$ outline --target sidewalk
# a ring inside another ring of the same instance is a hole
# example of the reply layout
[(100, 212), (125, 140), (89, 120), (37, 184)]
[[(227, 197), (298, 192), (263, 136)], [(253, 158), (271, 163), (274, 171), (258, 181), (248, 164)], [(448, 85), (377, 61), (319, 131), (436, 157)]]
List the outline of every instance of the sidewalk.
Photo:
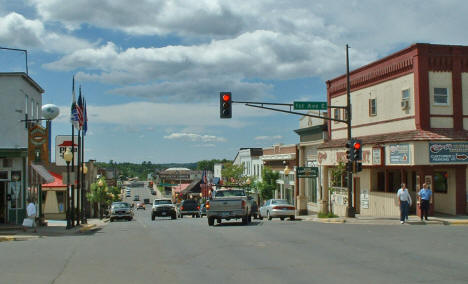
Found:
[(66, 221), (62, 220), (47, 220), (47, 226), (37, 227), (37, 233), (33, 233), (33, 229), (29, 228), (24, 233), (22, 226), (12, 225), (4, 225), (0, 226), (0, 242), (4, 241), (21, 240), (38, 239), (36, 238), (48, 237), (67, 236), (79, 234), (87, 232), (92, 230), (96, 230), (104, 226), (108, 221), (108, 219), (95, 219), (91, 218), (87, 220), (88, 224), (79, 225), (67, 230), (66, 227)]
[[(318, 218), (316, 214), (312, 215), (299, 216), (296, 218), (305, 221), (317, 222), (322, 223), (338, 223), (359, 224), (382, 225), (401, 225), (399, 217), (374, 217), (360, 216), (358, 215), (354, 218), (341, 217), (333, 218)], [(465, 215), (461, 216), (453, 216), (445, 215), (431, 216), (428, 221), (421, 221), (417, 215), (410, 215), (407, 224), (412, 225), (468, 225), (468, 216)]]

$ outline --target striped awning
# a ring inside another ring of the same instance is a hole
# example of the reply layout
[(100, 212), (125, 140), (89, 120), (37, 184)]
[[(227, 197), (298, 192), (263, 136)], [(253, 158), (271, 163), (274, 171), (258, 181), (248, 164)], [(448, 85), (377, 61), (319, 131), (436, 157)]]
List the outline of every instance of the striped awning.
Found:
[(55, 181), (55, 179), (44, 166), (37, 164), (31, 164), (31, 168), (47, 183), (51, 183)]

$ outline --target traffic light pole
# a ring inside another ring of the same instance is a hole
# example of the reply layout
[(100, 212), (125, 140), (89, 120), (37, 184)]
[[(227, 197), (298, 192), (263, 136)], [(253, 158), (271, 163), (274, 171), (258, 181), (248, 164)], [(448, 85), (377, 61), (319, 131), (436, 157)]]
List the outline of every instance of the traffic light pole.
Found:
[[(352, 117), (351, 109), (350, 86), (349, 62), (348, 52), (350, 46), (346, 45), (346, 70), (347, 92), (347, 104), (346, 108), (347, 116), (347, 138), (349, 142), (352, 138), (351, 129), (351, 115)], [(348, 176), (348, 180), (347, 184), (348, 190), (348, 198), (347, 217), (355, 217), (355, 211), (353, 205), (352, 187), (353, 183), (353, 171), (348, 170), (347, 174)], [(348, 161), (349, 164), (353, 162)]]

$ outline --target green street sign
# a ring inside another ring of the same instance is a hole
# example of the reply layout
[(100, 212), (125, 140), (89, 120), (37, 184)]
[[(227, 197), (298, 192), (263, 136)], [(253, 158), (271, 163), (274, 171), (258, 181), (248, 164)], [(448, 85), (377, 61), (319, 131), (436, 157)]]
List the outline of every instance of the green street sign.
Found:
[(297, 170), (297, 174), (298, 178), (314, 178), (318, 177), (318, 167), (298, 167)]
[(295, 110), (327, 110), (327, 102), (321, 102), (303, 101), (294, 101), (293, 105)]

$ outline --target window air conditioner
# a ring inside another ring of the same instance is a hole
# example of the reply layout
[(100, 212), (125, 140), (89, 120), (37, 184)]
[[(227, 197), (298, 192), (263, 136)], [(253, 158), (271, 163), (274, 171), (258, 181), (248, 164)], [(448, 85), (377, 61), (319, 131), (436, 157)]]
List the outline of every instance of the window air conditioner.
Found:
[(409, 107), (409, 101), (407, 100), (402, 100), (401, 103), (401, 109), (404, 110), (408, 109)]

